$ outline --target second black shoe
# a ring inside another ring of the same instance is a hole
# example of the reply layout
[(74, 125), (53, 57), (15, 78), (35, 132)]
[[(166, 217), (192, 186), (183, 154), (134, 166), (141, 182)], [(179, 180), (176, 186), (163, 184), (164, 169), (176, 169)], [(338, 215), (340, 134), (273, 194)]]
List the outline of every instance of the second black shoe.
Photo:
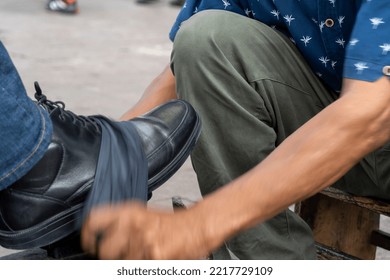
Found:
[[(30, 172), (6, 189), (0, 192), (0, 245), (6, 248), (15, 249), (26, 249), (47, 246), (75, 232), (76, 226), (79, 222), (85, 201), (93, 185), (99, 154), (102, 133), (101, 128), (92, 117), (79, 116), (69, 111), (64, 110), (64, 103), (48, 101), (36, 83), (36, 97), (39, 105), (43, 107), (50, 115), (53, 126), (53, 133), (51, 143), (43, 158), (38, 162)], [(146, 114), (132, 120), (141, 140), (148, 164), (148, 191), (151, 192), (171, 177), (181, 166), (189, 155), (200, 134), (200, 121), (194, 109), (187, 103), (181, 100), (175, 100), (162, 105)]]

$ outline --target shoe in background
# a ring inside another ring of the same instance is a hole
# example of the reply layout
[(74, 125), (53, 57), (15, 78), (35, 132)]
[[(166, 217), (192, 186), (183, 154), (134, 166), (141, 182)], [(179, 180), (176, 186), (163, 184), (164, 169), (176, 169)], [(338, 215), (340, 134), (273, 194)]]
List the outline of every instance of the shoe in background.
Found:
[(47, 4), (46, 8), (50, 11), (58, 12), (66, 14), (77, 14), (79, 11), (78, 5), (76, 0), (49, 0), (49, 2)]

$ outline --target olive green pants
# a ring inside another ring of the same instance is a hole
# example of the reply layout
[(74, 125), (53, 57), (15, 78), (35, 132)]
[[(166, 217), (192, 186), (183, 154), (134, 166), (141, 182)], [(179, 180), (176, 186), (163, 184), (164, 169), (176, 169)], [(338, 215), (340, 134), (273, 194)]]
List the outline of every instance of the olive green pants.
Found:
[[(202, 133), (191, 157), (202, 194), (205, 195), (217, 189), (244, 173), (259, 163), (287, 137), (308, 120), (336, 99), (336, 95), (324, 86), (310, 68), (292, 43), (277, 31), (257, 21), (230, 12), (212, 10), (199, 13), (183, 23), (175, 39), (171, 65), (176, 78), (178, 96), (191, 103), (200, 115), (202, 122)], [(287, 209), (275, 217), (226, 241), (224, 246), (214, 253), (214, 258), (220, 259), (234, 257), (241, 259), (312, 259), (316, 257), (312, 233), (304, 221)], [(364, 169), (372, 169), (369, 164), (363, 165), (356, 169), (358, 173)], [(372, 183), (369, 176), (363, 175), (366, 181)], [(352, 173), (351, 178), (357, 177)]]

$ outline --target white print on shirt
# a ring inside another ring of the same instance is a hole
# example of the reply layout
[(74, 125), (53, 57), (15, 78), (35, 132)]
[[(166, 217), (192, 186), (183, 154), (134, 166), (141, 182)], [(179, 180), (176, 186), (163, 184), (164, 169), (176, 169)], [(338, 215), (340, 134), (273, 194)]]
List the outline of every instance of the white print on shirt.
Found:
[(344, 23), (345, 16), (339, 16), (338, 20), (340, 28), (341, 26), (342, 28), (343, 21)]
[(383, 49), (382, 55), (383, 53), (383, 55), (387, 55), (387, 54), (390, 50), (390, 44), (386, 43), (380, 46), (379, 47)]
[(342, 38), (338, 38), (335, 42), (344, 48), (345, 42), (346, 41)]
[(358, 39), (354, 38), (350, 40), (349, 43), (351, 46), (355, 46), (359, 41)]
[(292, 21), (296, 19), (291, 16), (293, 15), (287, 15), (285, 16), (284, 17), (284, 18), (289, 25), (290, 26)]
[(325, 25), (325, 22), (323, 21), (321, 21), (319, 25), (319, 27), (322, 34), (323, 30), (323, 29)]
[(310, 41), (312, 38), (313, 37), (307, 36), (303, 36), (301, 40), (305, 45), (306, 47), (307, 45)]
[(369, 68), (366, 63), (362, 62), (361, 62), (354, 64), (354, 65), (358, 74), (362, 74), (364, 70)]
[(271, 10), (273, 11), (269, 12), (277, 18), (278, 21), (279, 19), (280, 12), (277, 10)]
[(327, 63), (331, 60), (329, 58), (325, 57), (320, 57), (319, 60), (323, 63), (325, 67), (327, 67)]
[(373, 29), (377, 29), (377, 28), (380, 24), (384, 24), (385, 23), (382, 18), (370, 18), (371, 24), (373, 25)]
[(225, 9), (232, 4), (227, 0), (222, 0), (223, 4), (225, 8)]

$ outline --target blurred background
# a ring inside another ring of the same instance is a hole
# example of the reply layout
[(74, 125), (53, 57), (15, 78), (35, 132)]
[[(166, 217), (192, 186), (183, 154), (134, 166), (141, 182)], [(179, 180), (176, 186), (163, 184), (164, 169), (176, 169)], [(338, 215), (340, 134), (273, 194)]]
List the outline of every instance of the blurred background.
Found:
[[(17, 68), (29, 95), (33, 98), (34, 91), (33, 82), (38, 80), (44, 93), (53, 101), (61, 100), (66, 103), (66, 108), (80, 115), (102, 114), (112, 118), (118, 118), (135, 103), (152, 80), (169, 62), (172, 44), (167, 35), (181, 7), (172, 4), (172, 0), (77, 0), (78, 14), (69, 14), (47, 10), (48, 0), (0, 0), (0, 39), (8, 50)], [(148, 203), (152, 207), (172, 208), (172, 197), (179, 196), (183, 198), (183, 202), (188, 205), (200, 199), (200, 195), (195, 176), (189, 159), (180, 170), (166, 183), (154, 192), (153, 199)], [(378, 249), (378, 259), (390, 259), (389, 252)], [(8, 255), (15, 252), (0, 247), (0, 256)], [(390, 220), (383, 218), (381, 227), (390, 229)]]

